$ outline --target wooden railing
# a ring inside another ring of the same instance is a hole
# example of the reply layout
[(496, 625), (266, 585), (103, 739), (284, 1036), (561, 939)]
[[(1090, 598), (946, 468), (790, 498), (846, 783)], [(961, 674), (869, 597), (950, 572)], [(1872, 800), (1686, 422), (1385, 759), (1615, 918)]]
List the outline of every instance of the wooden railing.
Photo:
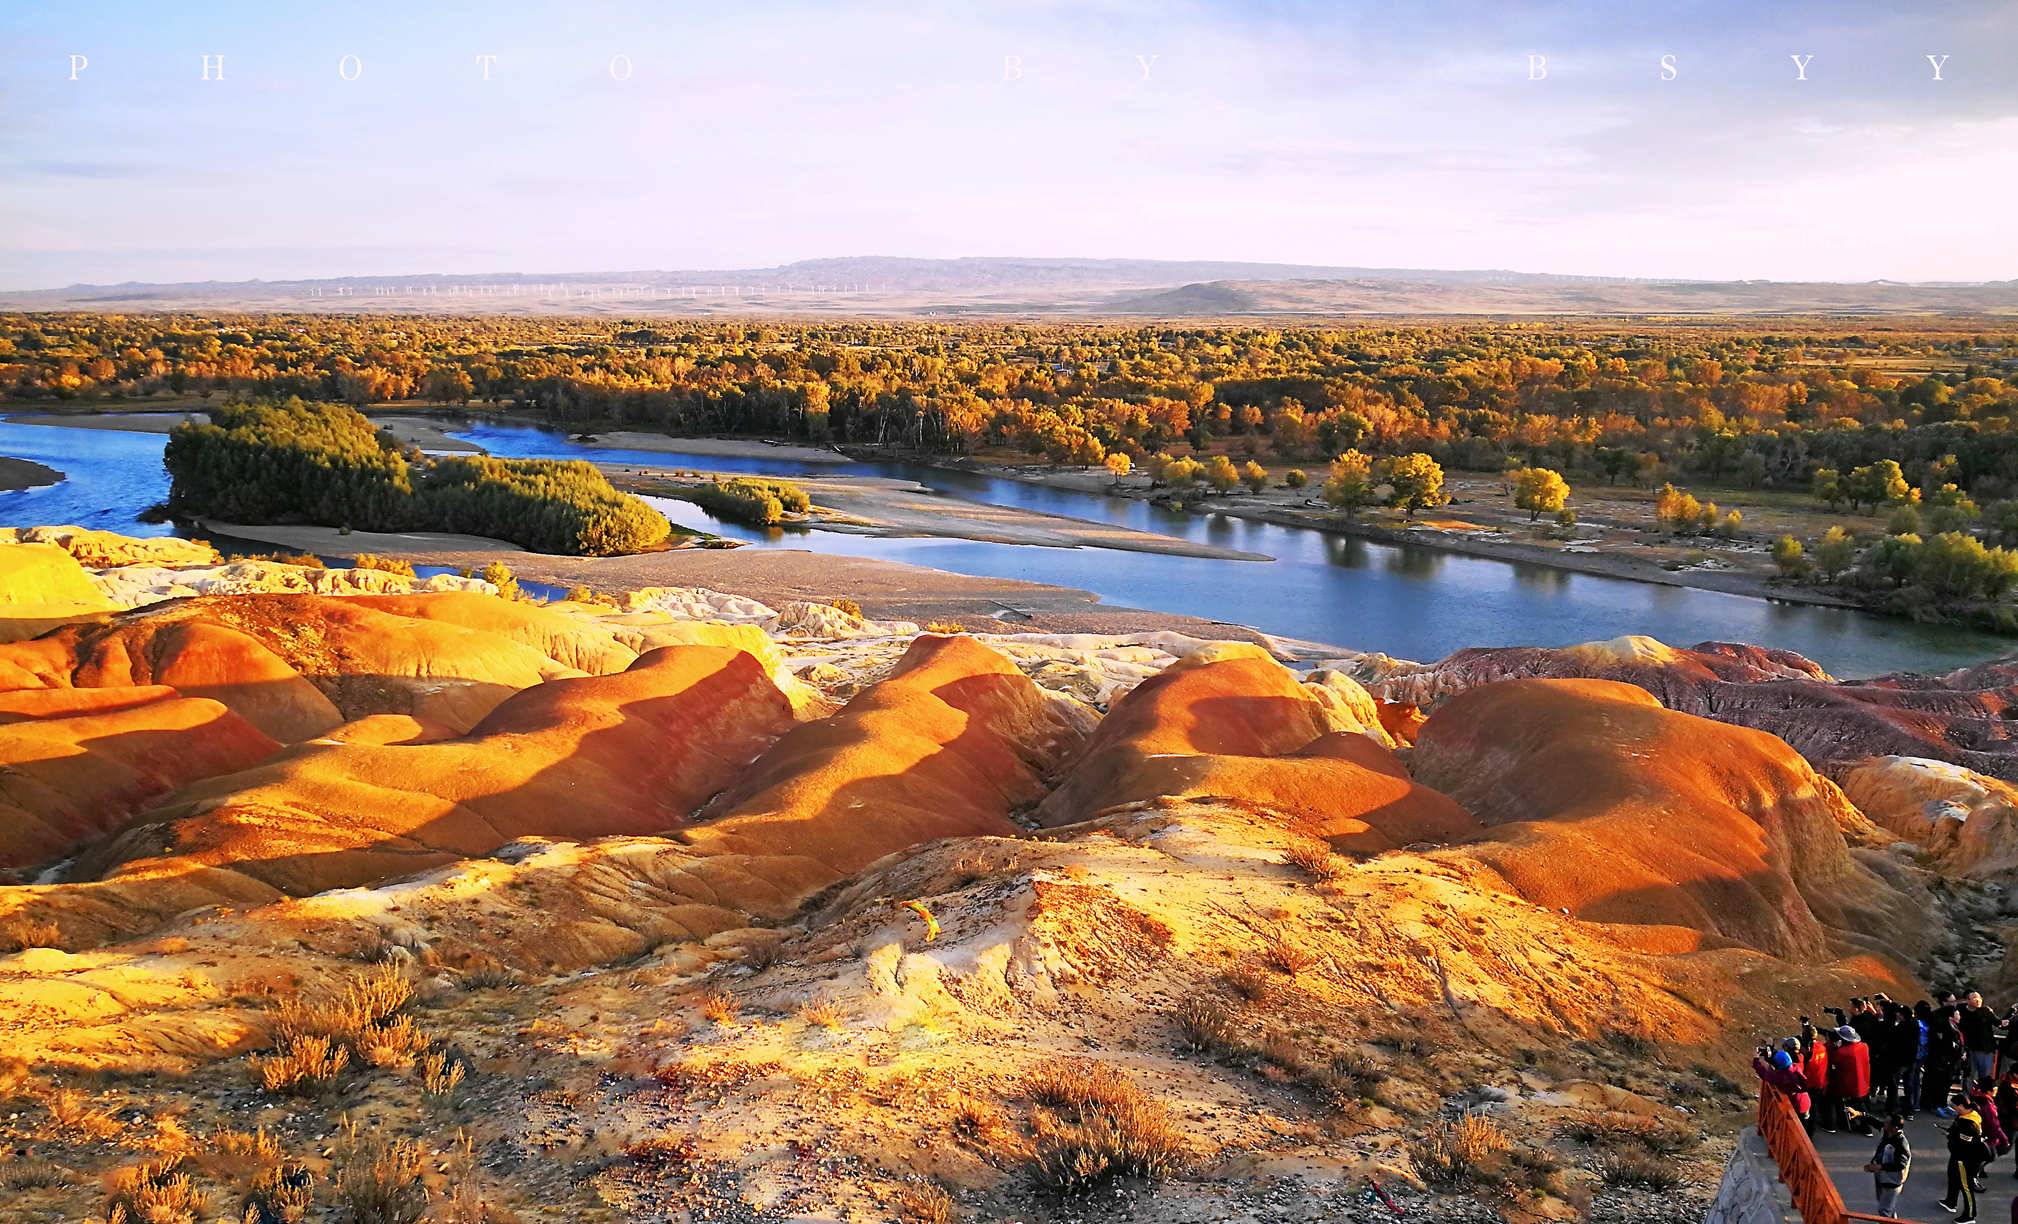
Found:
[[(1887, 1218), (1849, 1211), (1786, 1094), (1761, 1082), (1758, 1107), (1757, 1128), (1775, 1162), (1804, 1224), (1845, 1224), (1850, 1221), (1872, 1221)], [(1909, 1222), (1893, 1220), (1890, 1224), (1905, 1224)]]

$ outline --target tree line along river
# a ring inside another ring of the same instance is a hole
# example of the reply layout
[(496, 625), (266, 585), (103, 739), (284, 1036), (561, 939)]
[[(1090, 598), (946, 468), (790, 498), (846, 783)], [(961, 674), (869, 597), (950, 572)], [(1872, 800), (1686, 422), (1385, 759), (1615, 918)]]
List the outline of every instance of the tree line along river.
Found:
[[(945, 496), (1118, 525), (1269, 556), (1270, 562), (1223, 560), (1093, 548), (1072, 549), (944, 539), (876, 537), (813, 529), (761, 530), (715, 520), (688, 503), (653, 501), (677, 521), (761, 548), (792, 548), (897, 561), (973, 575), (1019, 579), (1093, 591), (1110, 603), (1250, 625), (1267, 632), (1430, 661), (1464, 646), (1561, 645), (1640, 632), (1680, 646), (1714, 638), (1796, 650), (1845, 678), (1899, 670), (1941, 671), (2008, 652), (2018, 643), (1982, 631), (1565, 571), (1201, 512), (1173, 512), (1136, 499), (1116, 498), (916, 464), (852, 462), (837, 464), (584, 446), (528, 424), (483, 421), (452, 434), (498, 456), (584, 459), (610, 464), (760, 473), (779, 476), (857, 474), (913, 479)], [(43, 463), (67, 474), (59, 485), (0, 495), (0, 525), (71, 524), (137, 534), (167, 534), (173, 527), (138, 523), (139, 513), (167, 496), (162, 434), (0, 423), (0, 453)]]

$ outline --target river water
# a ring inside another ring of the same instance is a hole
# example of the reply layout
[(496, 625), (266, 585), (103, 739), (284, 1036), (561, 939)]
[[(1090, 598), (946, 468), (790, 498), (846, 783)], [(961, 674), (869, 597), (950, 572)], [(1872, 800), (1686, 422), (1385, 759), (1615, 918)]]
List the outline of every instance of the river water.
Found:
[[(485, 422), (453, 434), (499, 456), (577, 458), (606, 463), (791, 475), (856, 474), (909, 478), (951, 497), (1106, 522), (1269, 556), (1271, 561), (1231, 561), (1090, 548), (1068, 549), (938, 539), (882, 538), (819, 530), (760, 530), (715, 520), (688, 503), (656, 501), (672, 519), (759, 547), (793, 548), (898, 561), (973, 575), (1013, 578), (1089, 590), (1111, 603), (1255, 626), (1269, 632), (1428, 661), (1469, 645), (1561, 645), (1640, 632), (1680, 646), (1711, 639), (1749, 642), (1799, 651), (1839, 676), (1856, 677), (1896, 670), (1943, 670), (2018, 649), (2018, 641), (1967, 629), (1562, 571), (1203, 513), (1171, 512), (1135, 499), (1105, 497), (987, 476), (898, 463), (807, 464), (799, 461), (588, 447), (530, 425)], [(138, 534), (166, 534), (172, 528), (135, 523), (138, 513), (166, 496), (162, 435), (0, 423), (0, 453), (45, 463), (69, 477), (55, 487), (0, 495), (0, 525), (68, 523)]]

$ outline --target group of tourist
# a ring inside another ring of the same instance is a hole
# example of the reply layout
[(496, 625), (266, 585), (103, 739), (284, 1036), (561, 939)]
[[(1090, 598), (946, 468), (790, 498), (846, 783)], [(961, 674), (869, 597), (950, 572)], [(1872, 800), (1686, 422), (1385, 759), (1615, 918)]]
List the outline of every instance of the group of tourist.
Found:
[[(1893, 1219), (1915, 1155), (1905, 1125), (1921, 1112), (1933, 1112), (1947, 1123), (1947, 1191), (1941, 1205), (1963, 1222), (1977, 1219), (1977, 1199), (1991, 1161), (2013, 1149), (2012, 1133), (2018, 1130), (2018, 1003), (2001, 1018), (1973, 991), (1961, 1000), (1951, 993), (1908, 1006), (1880, 994), (1852, 999), (1848, 1007), (1823, 1009), (1836, 1023), (1818, 1027), (1809, 1016), (1800, 1016), (1800, 1033), (1756, 1049), (1753, 1067), (1763, 1082), (1786, 1095), (1807, 1131), (1877, 1133), (1880, 1141), (1865, 1168), (1875, 1179), (1878, 1215)], [(2018, 1224), (2018, 1199), (2013, 1199), (2012, 1218)]]

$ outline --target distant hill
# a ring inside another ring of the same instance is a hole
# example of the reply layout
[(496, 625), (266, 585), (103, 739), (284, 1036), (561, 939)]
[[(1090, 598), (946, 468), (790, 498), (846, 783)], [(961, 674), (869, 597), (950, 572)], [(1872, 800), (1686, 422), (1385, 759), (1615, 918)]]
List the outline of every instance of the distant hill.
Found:
[(0, 292), (0, 310), (182, 311), (331, 311), (553, 314), (727, 314), (1237, 317), (1244, 316), (1391, 314), (1801, 314), (2018, 313), (2018, 281), (1969, 283), (1701, 281), (1560, 276), (1489, 270), (1394, 269), (1230, 262), (1023, 258), (931, 259), (854, 257), (810, 260), (756, 269), (370, 276), (308, 280), (77, 285), (38, 291)]

